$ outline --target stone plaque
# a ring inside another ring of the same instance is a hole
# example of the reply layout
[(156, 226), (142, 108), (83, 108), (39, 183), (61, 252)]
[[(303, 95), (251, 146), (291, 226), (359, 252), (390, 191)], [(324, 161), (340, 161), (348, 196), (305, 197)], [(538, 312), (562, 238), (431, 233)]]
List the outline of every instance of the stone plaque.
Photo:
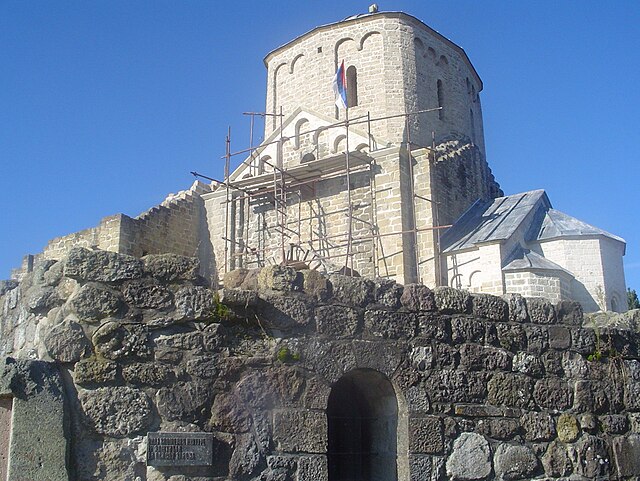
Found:
[(183, 433), (161, 432), (149, 432), (147, 436), (147, 465), (156, 466), (211, 466), (213, 463), (213, 434), (209, 433)]

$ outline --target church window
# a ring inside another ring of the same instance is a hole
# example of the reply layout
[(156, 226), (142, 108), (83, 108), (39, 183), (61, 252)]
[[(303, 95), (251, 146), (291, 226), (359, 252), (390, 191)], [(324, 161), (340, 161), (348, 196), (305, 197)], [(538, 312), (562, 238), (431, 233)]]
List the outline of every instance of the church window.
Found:
[(475, 124), (473, 111), (471, 108), (469, 112), (470, 114), (470, 134), (472, 142), (475, 142), (476, 138), (475, 129)]
[(348, 67), (346, 72), (347, 88), (347, 106), (349, 107), (358, 106), (357, 81), (357, 74), (356, 67), (352, 65), (353, 66)]
[(310, 162), (316, 160), (316, 158), (314, 154), (310, 152), (302, 156), (301, 160), (301, 164), (302, 163)]
[(440, 120), (444, 120), (444, 97), (443, 86), (442, 82), (439, 78), (437, 81), (437, 92), (438, 106), (440, 109), (438, 112), (439, 118)]

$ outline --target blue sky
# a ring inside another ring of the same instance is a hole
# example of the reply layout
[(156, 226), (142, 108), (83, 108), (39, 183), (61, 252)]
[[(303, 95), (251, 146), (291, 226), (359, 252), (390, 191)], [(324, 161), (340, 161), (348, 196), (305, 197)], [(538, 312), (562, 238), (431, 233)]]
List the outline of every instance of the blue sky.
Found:
[[(320, 24), (331, 23), (353, 14), (365, 12), (370, 2), (302, 0), (287, 2), (239, 2), (140, 0), (83, 1), (3, 0), (0, 4), (0, 184), (3, 196), (2, 219), (0, 226), (0, 278), (6, 278), (24, 254), (39, 252), (49, 239), (96, 225), (101, 217), (121, 212), (134, 217), (163, 200), (166, 194), (187, 188), (193, 180), (189, 172), (195, 170), (221, 178), (225, 131), (231, 125), (233, 150), (247, 147), (249, 122), (243, 111), (264, 111), (266, 84), (262, 59), (269, 51)], [(625, 259), (627, 286), (640, 290), (640, 224), (636, 210), (639, 202), (640, 141), (640, 2), (562, 1), (510, 2), (467, 0), (379, 1), (380, 9), (411, 13), (465, 49), (484, 82), (485, 90), (481, 93), (488, 161), (506, 194), (544, 187), (556, 208), (627, 239)]]

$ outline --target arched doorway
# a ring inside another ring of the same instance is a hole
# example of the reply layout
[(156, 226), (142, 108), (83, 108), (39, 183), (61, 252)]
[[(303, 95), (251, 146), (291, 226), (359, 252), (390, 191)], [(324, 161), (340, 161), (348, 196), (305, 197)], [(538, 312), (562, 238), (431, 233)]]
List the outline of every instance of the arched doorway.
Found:
[(332, 386), (327, 408), (328, 430), (328, 459), (329, 481), (397, 481), (397, 459), (398, 404), (392, 384), (382, 373), (368, 369), (357, 369), (346, 374)]

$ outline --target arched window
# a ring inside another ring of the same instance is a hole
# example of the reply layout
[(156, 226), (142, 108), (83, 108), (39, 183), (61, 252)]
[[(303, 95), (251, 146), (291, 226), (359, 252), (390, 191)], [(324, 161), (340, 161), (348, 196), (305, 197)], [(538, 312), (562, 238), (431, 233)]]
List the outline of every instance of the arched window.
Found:
[(356, 67), (352, 65), (353, 66), (348, 67), (346, 72), (347, 90), (347, 106), (349, 107), (358, 106), (357, 81), (357, 74)]
[(327, 410), (328, 430), (328, 467), (329, 481), (367, 481), (374, 480), (397, 481), (397, 468), (398, 404), (394, 389), (390, 381), (381, 373), (368, 369), (357, 369), (346, 374), (333, 385), (328, 400)]
[(444, 97), (443, 86), (442, 82), (439, 78), (437, 81), (437, 93), (438, 107), (440, 107), (440, 110), (438, 112), (439, 118), (440, 120), (444, 120)]

